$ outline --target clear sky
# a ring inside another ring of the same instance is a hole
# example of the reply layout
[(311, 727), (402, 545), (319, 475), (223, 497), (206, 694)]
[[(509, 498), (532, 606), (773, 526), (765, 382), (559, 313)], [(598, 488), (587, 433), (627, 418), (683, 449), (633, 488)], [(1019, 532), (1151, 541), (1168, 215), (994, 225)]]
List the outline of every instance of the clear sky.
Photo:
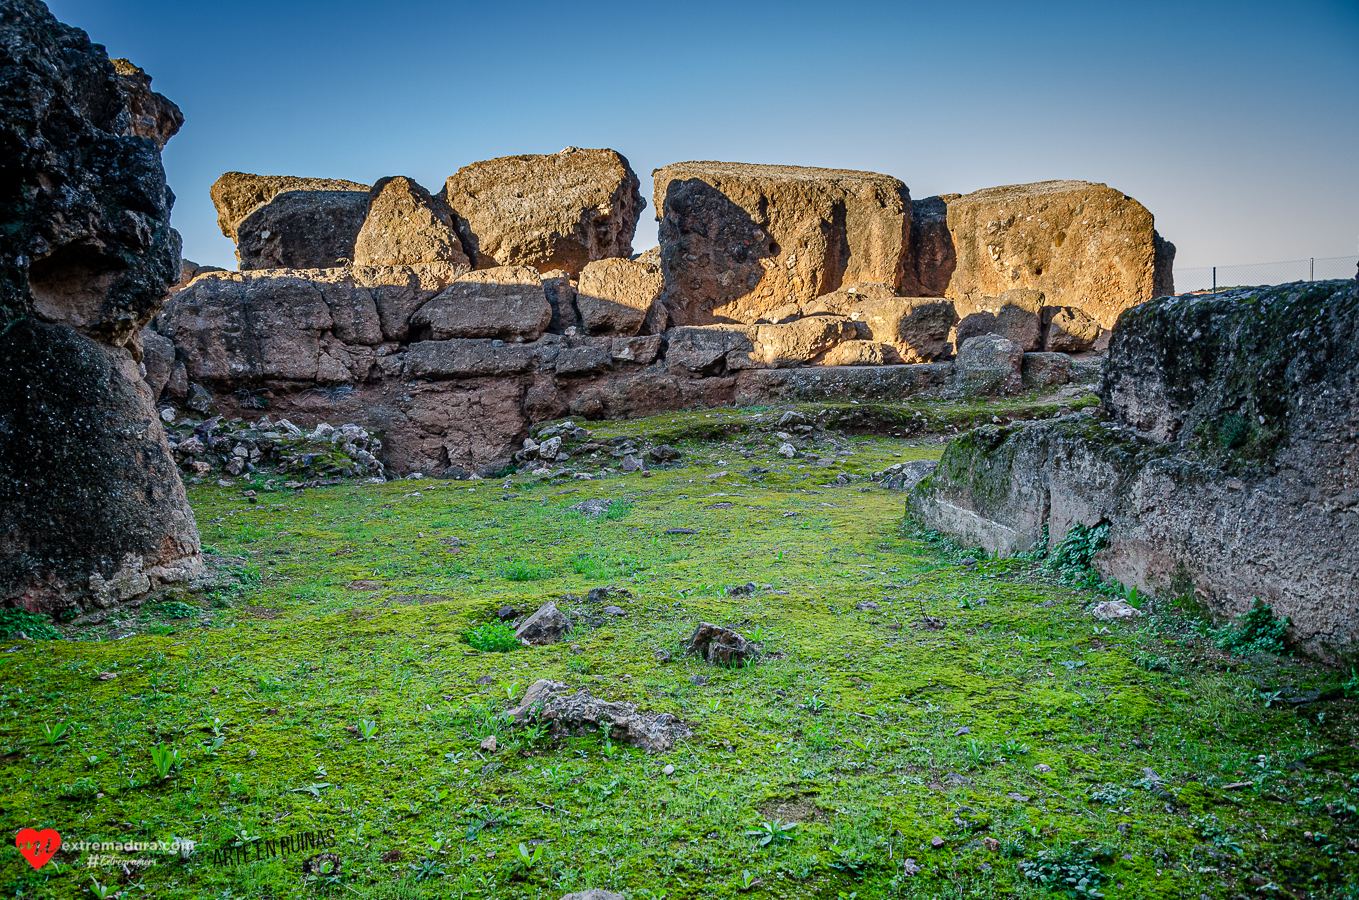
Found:
[(224, 171), (339, 177), (370, 183), (383, 175), (406, 174), (435, 192), (458, 167), (476, 160), (520, 153), (552, 153), (568, 145), (615, 148), (630, 159), (649, 203), (634, 243), (637, 251), (656, 244), (649, 175), (674, 160), (707, 159), (864, 169), (895, 175), (917, 197), (1061, 177), (1104, 182), (1137, 198), (1155, 214), (1158, 230), (1180, 248), (1176, 268), (1349, 255), (1359, 252), (1359, 6), (1355, 0), (1196, 2), (807, 2), (803, 0), (677, 3), (352, 0), (48, 0), (55, 15), (149, 71), (157, 89), (179, 104), (187, 120), (164, 154), (187, 259), (234, 268), (233, 246), (217, 229), (207, 188)]

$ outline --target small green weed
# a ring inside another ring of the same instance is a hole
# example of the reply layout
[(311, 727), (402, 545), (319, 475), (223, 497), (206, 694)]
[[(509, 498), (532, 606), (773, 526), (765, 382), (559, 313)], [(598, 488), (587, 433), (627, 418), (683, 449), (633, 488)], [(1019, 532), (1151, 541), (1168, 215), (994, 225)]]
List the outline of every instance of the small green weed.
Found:
[(1070, 898), (1100, 898), (1105, 896), (1097, 890), (1105, 876), (1083, 843), (1076, 842), (1066, 847), (1040, 851), (1034, 861), (1019, 863), (1026, 877), (1051, 891), (1062, 891)]
[(65, 741), (67, 737), (69, 729), (69, 724), (65, 722), (55, 723), (44, 722), (42, 727), (44, 735), (44, 743), (50, 746)]
[(791, 843), (794, 839), (793, 831), (797, 828), (797, 823), (787, 823), (777, 818), (760, 822), (757, 826), (744, 832), (747, 837), (753, 837), (757, 839), (757, 846), (764, 848), (773, 847), (785, 843)]
[(1247, 655), (1255, 653), (1271, 653), (1280, 654), (1285, 652), (1285, 640), (1289, 623), (1287, 619), (1277, 619), (1268, 605), (1262, 603), (1256, 598), (1255, 604), (1249, 612), (1238, 619), (1239, 628), (1225, 627), (1218, 632), (1217, 646), (1235, 655)]
[(50, 617), (33, 613), (25, 609), (13, 608), (0, 609), (0, 637), (8, 637), (21, 632), (31, 639), (58, 640), (63, 636), (53, 625)]
[(161, 617), (167, 619), (185, 619), (195, 617), (199, 612), (198, 608), (179, 601), (167, 601), (158, 605), (155, 611)]
[(488, 652), (507, 652), (520, 648), (522, 645), (513, 627), (506, 623), (498, 622), (487, 622), (472, 628), (463, 633), (464, 640), (475, 649)]
[(165, 780), (183, 764), (177, 749), (167, 745), (157, 745), (150, 749), (153, 765), (160, 779)]
[(552, 570), (546, 567), (532, 565), (519, 562), (513, 562), (501, 567), (499, 571), (500, 577), (513, 582), (527, 582), (544, 580), (554, 577)]

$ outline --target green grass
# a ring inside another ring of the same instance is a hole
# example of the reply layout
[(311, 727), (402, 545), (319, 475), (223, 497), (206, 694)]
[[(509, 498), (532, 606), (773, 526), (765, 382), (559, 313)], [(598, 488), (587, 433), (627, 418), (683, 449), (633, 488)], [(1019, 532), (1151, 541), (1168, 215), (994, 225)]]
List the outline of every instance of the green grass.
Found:
[[(14, 850), (0, 868), (0, 897), (90, 897), (91, 878), (130, 897), (215, 898), (369, 897), (546, 898), (598, 886), (641, 900), (692, 898), (1058, 897), (1079, 887), (1112, 898), (1344, 897), (1343, 884), (1359, 879), (1359, 753), (1354, 747), (1359, 699), (1345, 697), (1345, 675), (1288, 656), (1225, 654), (1212, 624), (1145, 597), (1141, 619), (1097, 624), (1086, 610), (1107, 595), (1035, 559), (990, 560), (902, 522), (903, 495), (834, 479), (940, 453), (939, 442), (828, 434), (814, 444), (822, 463), (776, 458), (770, 432), (737, 410), (599, 425), (601, 434), (677, 434), (684, 457), (673, 469), (594, 481), (408, 482), (262, 494), (257, 505), (213, 485), (189, 493), (222, 585), (177, 607), (118, 611), (94, 632), (69, 630), (65, 641), (6, 642), (0, 655), (0, 807), (13, 827), (58, 828), (66, 842), (195, 839), (194, 856), (130, 853), (157, 863), (147, 868), (87, 867), (89, 853), (63, 851), (37, 873)], [(539, 677), (685, 719), (694, 737), (656, 758), (592, 733), (560, 738), (507, 725), (501, 714)], [(569, 643), (502, 653), (477, 651), (463, 637), (508, 604), (527, 614), (549, 598), (578, 620)], [(714, 669), (682, 655), (682, 642), (701, 619), (759, 633), (761, 661), (742, 669)], [(332, 830), (343, 872), (330, 879), (301, 872), (307, 852), (266, 853), (270, 840)], [(606, 583), (630, 591), (625, 617), (602, 617), (581, 598)], [(566, 508), (592, 496), (628, 504), (618, 516), (591, 520)], [(87, 640), (114, 629), (137, 633), (117, 641)], [(711, 433), (713, 418), (744, 426)]]

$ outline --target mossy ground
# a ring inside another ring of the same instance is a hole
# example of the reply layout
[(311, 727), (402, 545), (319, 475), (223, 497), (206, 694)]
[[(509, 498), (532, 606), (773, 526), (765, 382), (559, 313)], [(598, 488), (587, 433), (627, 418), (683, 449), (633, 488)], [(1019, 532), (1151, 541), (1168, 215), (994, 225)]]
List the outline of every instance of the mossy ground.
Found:
[[(1060, 583), (1032, 560), (975, 560), (903, 523), (903, 496), (870, 483), (834, 484), (837, 473), (866, 474), (907, 459), (939, 456), (940, 443), (824, 433), (813, 439), (822, 462), (781, 459), (768, 425), (685, 442), (677, 467), (599, 480), (408, 481), (260, 495), (258, 505), (215, 485), (190, 489), (205, 544), (230, 580), (211, 595), (144, 609), (116, 627), (138, 632), (120, 640), (10, 641), (0, 654), (0, 807), (10, 827), (57, 828), (66, 842), (195, 839), (199, 849), (185, 862), (164, 853), (123, 853), (155, 864), (125, 869), (65, 851), (36, 873), (13, 851), (0, 871), (0, 896), (87, 898), (94, 881), (130, 897), (285, 898), (298, 896), (547, 898), (598, 885), (640, 900), (722, 897), (1050, 897), (1019, 865), (1084, 840), (1110, 897), (1354, 897), (1359, 874), (1359, 755), (1355, 748), (1356, 703), (1337, 689), (1345, 676), (1293, 659), (1225, 657), (1190, 613), (1167, 609), (1126, 624), (1096, 624), (1086, 610), (1100, 595)], [(694, 736), (670, 753), (652, 757), (594, 735), (557, 740), (508, 729), (497, 716), (536, 678), (551, 678), (686, 719)], [(546, 599), (587, 613), (568, 643), (496, 654), (471, 650), (460, 635), (507, 603), (527, 611)], [(331, 883), (301, 873), (302, 853), (216, 864), (211, 851), (333, 829), (343, 874)], [(698, 620), (728, 624), (756, 637), (766, 655), (746, 669), (712, 669), (679, 652)], [(599, 426), (595, 437), (667, 433), (761, 413), (710, 411)], [(601, 584), (628, 589), (627, 617), (605, 619), (580, 597)], [(798, 822), (791, 839), (762, 848), (746, 831), (773, 819)], [(621, 500), (599, 521), (566, 510), (597, 495)], [(177, 748), (183, 765), (163, 780), (152, 763), (152, 746)], [(520, 860), (519, 844), (542, 849), (531, 867)], [(755, 595), (735, 597), (728, 588), (750, 582)], [(50, 745), (44, 726), (70, 729)]]

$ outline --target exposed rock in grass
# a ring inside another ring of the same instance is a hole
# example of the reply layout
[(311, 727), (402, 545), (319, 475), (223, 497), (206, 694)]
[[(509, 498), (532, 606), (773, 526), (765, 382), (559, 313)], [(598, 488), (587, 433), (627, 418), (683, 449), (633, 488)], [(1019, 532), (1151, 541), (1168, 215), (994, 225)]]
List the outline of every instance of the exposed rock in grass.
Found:
[(686, 653), (696, 655), (713, 665), (743, 666), (759, 657), (759, 650), (742, 635), (731, 629), (705, 622), (701, 622), (688, 642)]
[(535, 613), (518, 626), (515, 633), (518, 638), (532, 645), (545, 645), (555, 643), (563, 639), (571, 631), (571, 623), (567, 616), (559, 610), (554, 602), (548, 600)]
[(600, 518), (607, 512), (612, 502), (609, 498), (591, 498), (568, 507), (569, 510), (594, 518)]
[(875, 477), (886, 489), (898, 491), (908, 491), (934, 471), (938, 464), (936, 460), (915, 460), (910, 462), (898, 463), (890, 466)]
[(670, 714), (639, 711), (636, 704), (623, 701), (608, 701), (593, 697), (587, 690), (582, 689), (572, 693), (565, 683), (539, 679), (529, 687), (519, 704), (506, 714), (516, 725), (531, 722), (548, 722), (552, 735), (582, 734), (595, 733), (607, 725), (612, 739), (638, 747), (649, 753), (661, 753), (671, 749), (676, 741), (688, 738), (692, 733), (687, 725)]
[(1105, 621), (1136, 618), (1141, 613), (1138, 609), (1121, 600), (1099, 602), (1093, 609), (1091, 614), (1094, 618)]

